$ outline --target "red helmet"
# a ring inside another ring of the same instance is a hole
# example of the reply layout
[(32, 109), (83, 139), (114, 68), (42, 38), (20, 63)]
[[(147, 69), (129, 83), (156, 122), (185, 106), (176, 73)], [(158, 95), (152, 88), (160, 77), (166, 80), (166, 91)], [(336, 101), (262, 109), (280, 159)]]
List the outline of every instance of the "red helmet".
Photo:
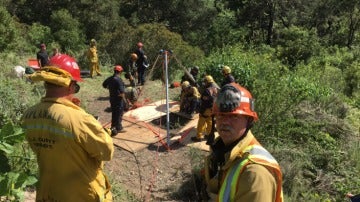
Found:
[(48, 66), (55, 66), (68, 72), (71, 74), (73, 80), (80, 81), (82, 81), (80, 74), (80, 69), (75, 59), (65, 54), (61, 54), (53, 57), (50, 60)]
[(224, 85), (220, 90), (214, 103), (213, 108), (213, 112), (215, 115), (224, 114), (224, 115), (229, 114), (239, 114), (249, 116), (253, 118), (253, 122), (258, 120), (258, 116), (254, 109), (254, 99), (249, 91), (238, 84), (234, 83), (229, 83), (231, 84)]
[(114, 68), (114, 71), (122, 72), (123, 70), (122, 66), (118, 65), (117, 64)]
[(139, 48), (144, 46), (143, 45), (141, 42), (138, 42), (137, 44), (137, 48), (138, 46)]

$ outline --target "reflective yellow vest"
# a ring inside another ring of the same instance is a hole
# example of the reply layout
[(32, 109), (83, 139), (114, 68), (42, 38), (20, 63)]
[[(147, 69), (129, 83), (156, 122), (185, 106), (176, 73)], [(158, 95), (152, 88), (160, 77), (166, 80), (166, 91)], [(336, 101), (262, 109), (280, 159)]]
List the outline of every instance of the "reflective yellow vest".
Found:
[(280, 168), (277, 162), (273, 156), (264, 148), (260, 144), (254, 137), (251, 142), (245, 149), (243, 152), (244, 154), (247, 153), (249, 154), (246, 158), (238, 160), (227, 172), (224, 176), (222, 186), (221, 184), (220, 190), (218, 196), (218, 201), (223, 202), (231, 201), (235, 201), (235, 197), (237, 188), (239, 186), (238, 181), (239, 177), (246, 167), (247, 165), (251, 164), (256, 163), (264, 166), (276, 174), (277, 189), (275, 202), (283, 202), (282, 185), (282, 176)]

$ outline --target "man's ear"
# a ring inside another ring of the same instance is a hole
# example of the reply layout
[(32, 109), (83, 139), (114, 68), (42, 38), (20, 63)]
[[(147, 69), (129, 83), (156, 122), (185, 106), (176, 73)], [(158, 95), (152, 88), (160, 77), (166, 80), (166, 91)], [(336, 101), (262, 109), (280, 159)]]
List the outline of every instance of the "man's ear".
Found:
[(73, 94), (75, 94), (79, 92), (80, 88), (80, 86), (75, 82), (71, 82), (69, 86), (69, 92)]

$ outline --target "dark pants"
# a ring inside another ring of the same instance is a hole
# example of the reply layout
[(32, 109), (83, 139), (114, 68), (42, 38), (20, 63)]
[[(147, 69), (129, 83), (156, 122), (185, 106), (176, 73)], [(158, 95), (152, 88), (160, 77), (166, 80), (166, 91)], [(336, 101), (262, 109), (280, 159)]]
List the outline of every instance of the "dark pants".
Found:
[(146, 68), (144, 67), (140, 67), (137, 69), (138, 73), (138, 84), (144, 85), (145, 81), (145, 72)]
[(111, 98), (110, 100), (111, 108), (112, 112), (111, 127), (111, 128), (115, 128), (118, 132), (119, 131), (123, 129), (122, 124), (123, 109), (124, 109), (122, 100), (116, 99), (112, 100)]

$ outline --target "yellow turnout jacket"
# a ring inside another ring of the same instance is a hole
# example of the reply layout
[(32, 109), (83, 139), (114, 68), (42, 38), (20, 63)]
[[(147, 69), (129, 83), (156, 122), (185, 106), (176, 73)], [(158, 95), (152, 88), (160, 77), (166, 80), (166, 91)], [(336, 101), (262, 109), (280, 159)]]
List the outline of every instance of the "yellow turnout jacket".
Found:
[(103, 171), (103, 161), (108, 161), (112, 159), (114, 149), (112, 139), (99, 122), (91, 115), (67, 99), (61, 98), (42, 98), (41, 102), (27, 110), (24, 114), (23, 119), (23, 126), (26, 131), (26, 137), (32, 149), (36, 154), (39, 167), (39, 181), (37, 189), (36, 201), (77, 202), (108, 201), (112, 201), (110, 189), (110, 185)]
[(250, 131), (249, 131), (246, 137), (239, 142), (230, 152), (225, 155), (225, 162), (223, 166), (221, 166), (220, 171), (216, 176), (210, 178), (210, 168), (212, 164), (210, 157), (206, 161), (207, 165), (205, 169), (205, 179), (207, 186), (207, 190), (211, 198), (216, 201), (223, 202), (243, 202), (247, 201), (256, 202), (283, 202), (282, 185), (282, 174), (278, 163), (267, 150), (263, 148)]
[(99, 62), (98, 61), (97, 49), (96, 46), (91, 46), (88, 51), (88, 55), (87, 55), (89, 60), (91, 61), (89, 62), (95, 63)]

